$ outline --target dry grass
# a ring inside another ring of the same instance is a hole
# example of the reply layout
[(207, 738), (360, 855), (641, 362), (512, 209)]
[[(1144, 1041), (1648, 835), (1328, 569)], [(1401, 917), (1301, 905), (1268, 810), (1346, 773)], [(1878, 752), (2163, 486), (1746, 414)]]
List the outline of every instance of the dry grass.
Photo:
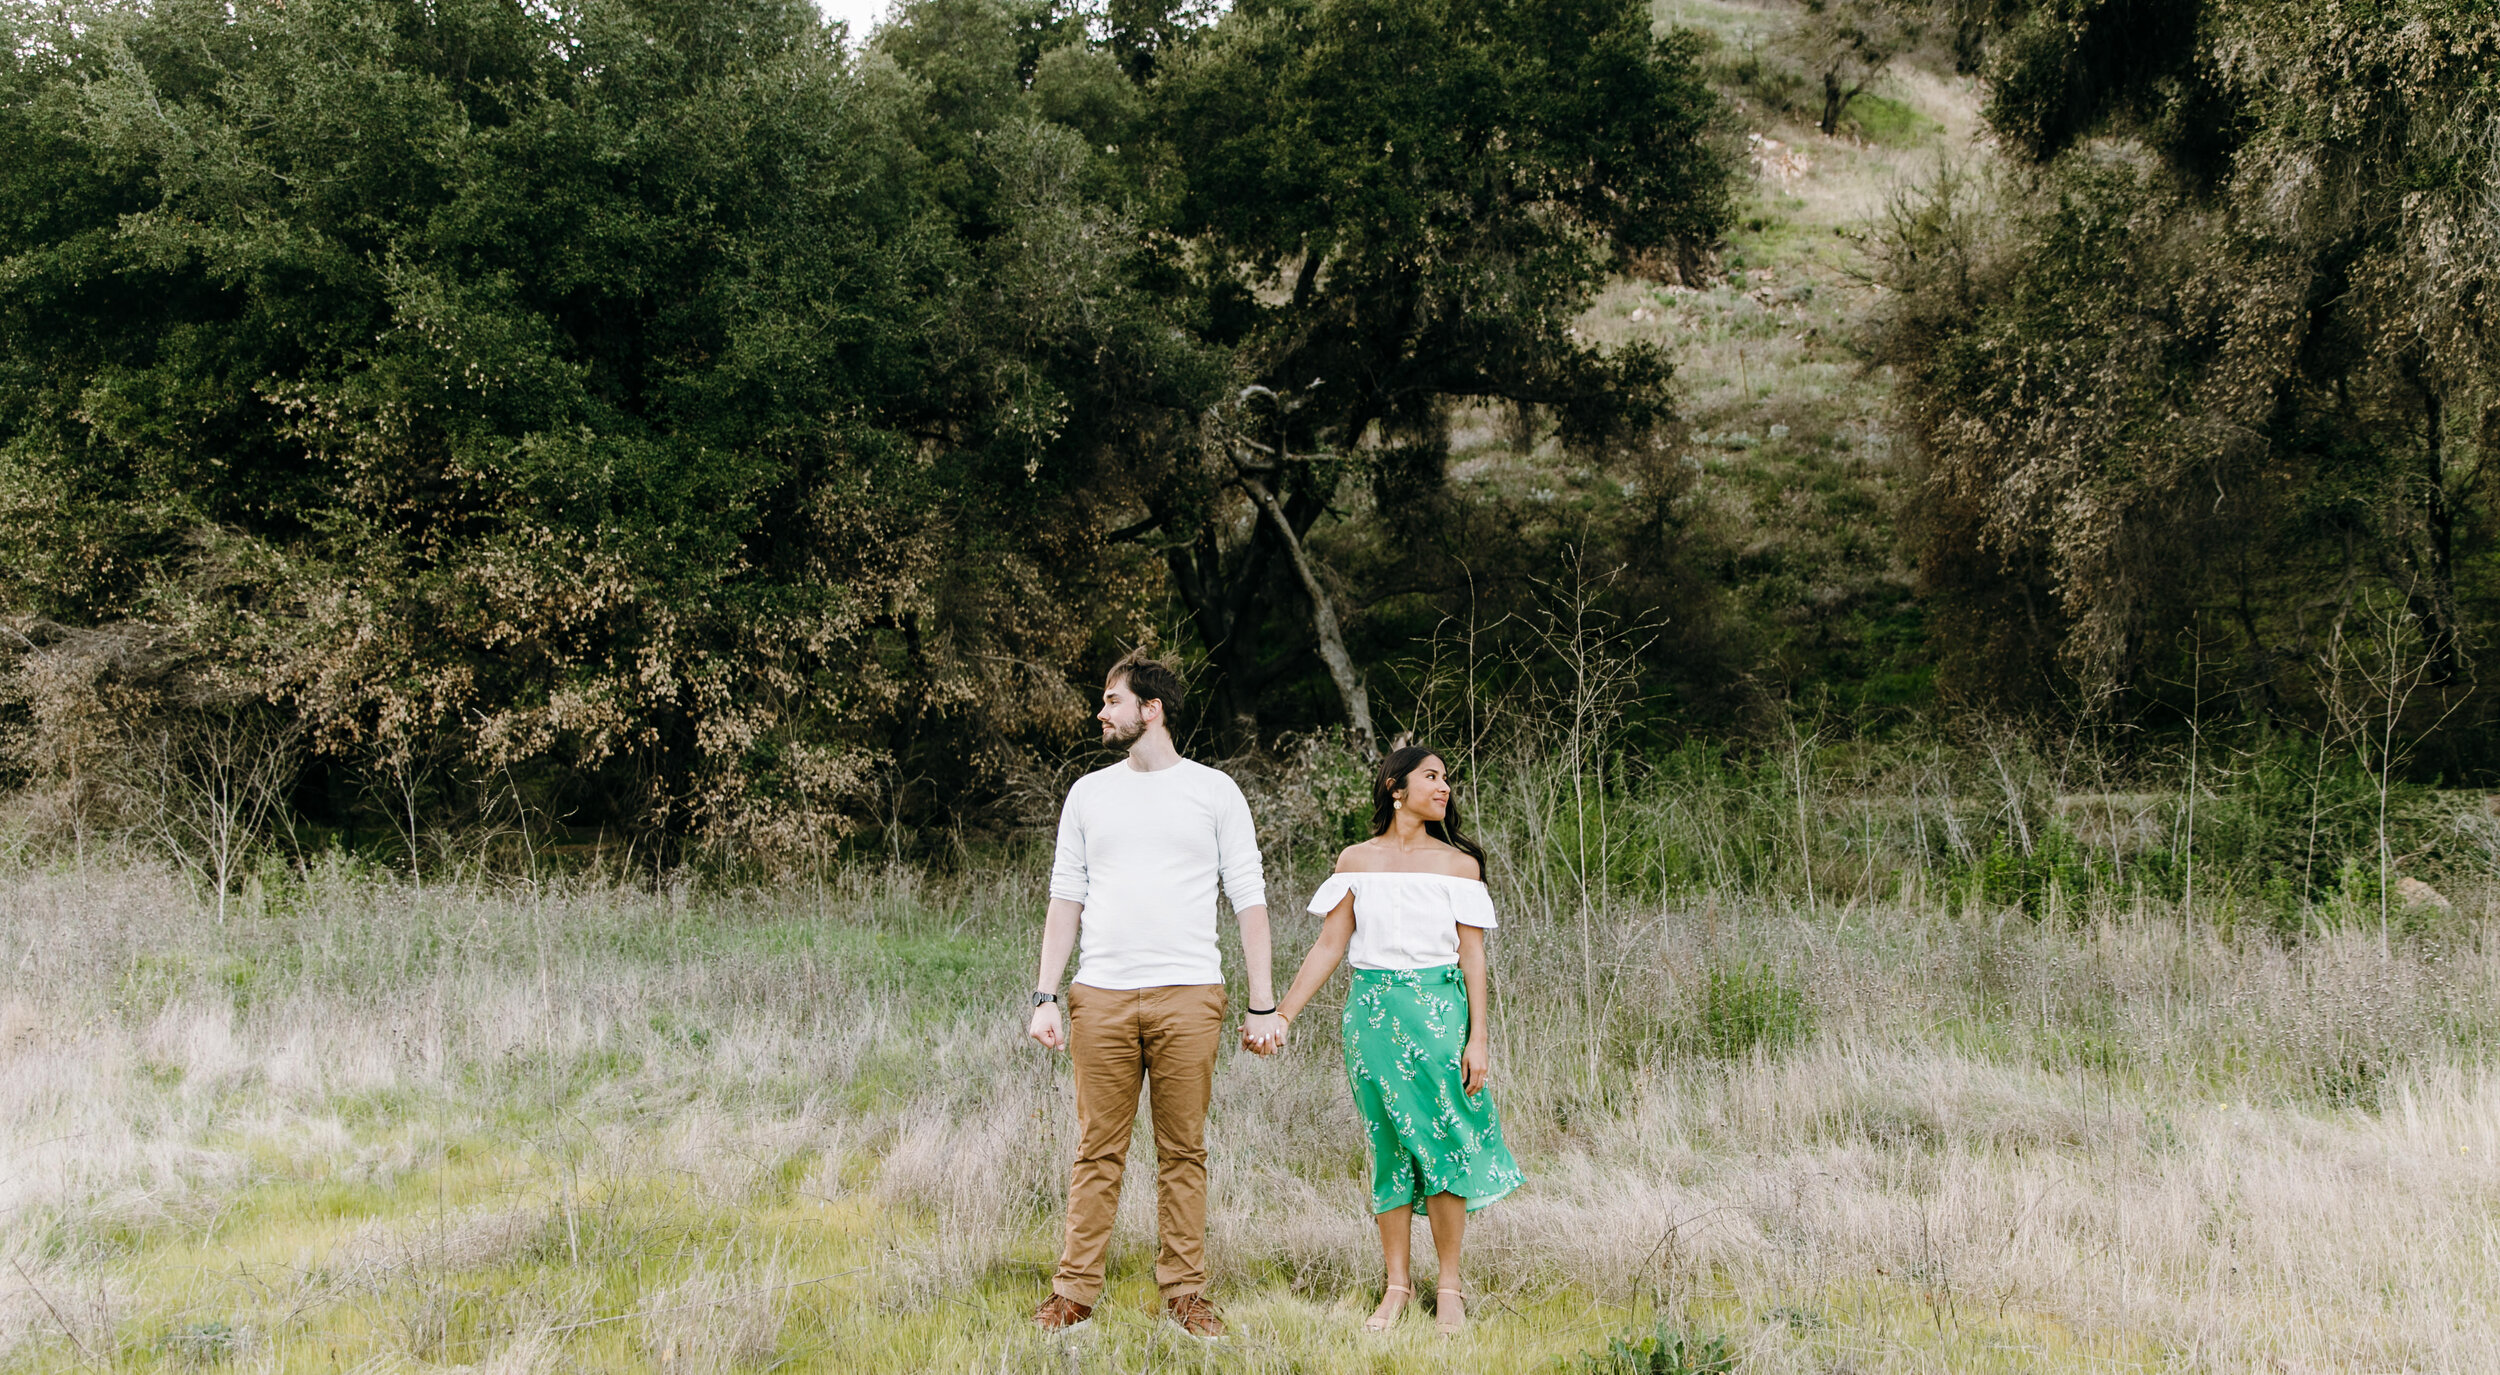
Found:
[[(812, 892), (426, 889), (339, 868), (269, 885), (262, 905), (219, 930), (168, 874), (141, 866), (14, 870), (0, 880), (1, 1338), (10, 1368), (400, 1369), (1022, 1369), (1058, 1361), (1017, 1320), (1044, 1287), (1071, 1115), (1066, 1071), (1017, 1042), (1015, 1005), (1034, 920), (1012, 871), (977, 885), (860, 873)], [(1584, 1007), (1572, 925), (1514, 893), (1500, 949), (1499, 1091), (1532, 1187), (1476, 1220), (1469, 1277), (1483, 1322), (1453, 1351), (1417, 1324), (1375, 1343), (1354, 1331), (1375, 1280), (1355, 1136), (1324, 1018), (1280, 1061), (1226, 1060), (1214, 1110), (1213, 1264), (1242, 1336), (1218, 1356), (1192, 1355), (1149, 1319), (1150, 1204), (1142, 1188), (1123, 1201), (1109, 1313), (1076, 1367), (1127, 1368), (1185, 1358), (1225, 1369), (1534, 1369), (1659, 1316), (1736, 1341), (1748, 1369), (2470, 1369), (2497, 1366), (2500, 1085), (2484, 1058), (2500, 962), (2477, 931), (2407, 948), (2356, 932), (2285, 947), (2141, 907), (2040, 924), (2003, 909), (1858, 904), (1818, 910), (1724, 894), (1600, 914), (1604, 988)], [(1792, 1049), (1717, 1060), (1692, 1051), (1712, 970), (1754, 966), (1799, 997), (1815, 1030)]]

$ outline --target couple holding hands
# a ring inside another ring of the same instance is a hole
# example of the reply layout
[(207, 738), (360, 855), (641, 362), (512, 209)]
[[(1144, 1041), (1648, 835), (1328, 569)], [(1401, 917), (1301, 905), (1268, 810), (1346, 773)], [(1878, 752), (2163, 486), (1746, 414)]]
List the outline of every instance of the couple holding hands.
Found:
[[(1462, 833), (1443, 758), (1416, 746), (1394, 750), (1374, 773), (1373, 839), (1347, 848), (1308, 906), (1326, 922), (1288, 990), (1272, 999), (1270, 938), (1260, 857), (1247, 801), (1229, 775), (1179, 756), (1167, 724), (1183, 703), (1183, 683), (1169, 665), (1132, 653), (1109, 671), (1098, 716), (1104, 741), (1127, 757), (1076, 782), (1061, 812), (1029, 1036), (1072, 1055), (1078, 1124), (1064, 1245), (1050, 1294), (1032, 1314), (1036, 1326), (1060, 1332), (1086, 1324), (1098, 1299), (1142, 1081), (1148, 1088), (1157, 1166), (1158, 1287), (1168, 1316), (1194, 1337), (1221, 1338), (1225, 1324), (1204, 1292), (1205, 1123), (1227, 1002), (1215, 927), (1218, 885), (1238, 915), (1250, 1008), (1239, 1035), (1243, 1049), (1272, 1056), (1341, 959), (1354, 965), (1341, 1027), (1348, 1083), (1369, 1144), (1372, 1199), (1386, 1270), (1383, 1299), (1364, 1327), (1387, 1330), (1414, 1296), (1409, 1265), (1413, 1212), (1428, 1213), (1438, 1259), (1437, 1330), (1455, 1334), (1465, 1323), (1459, 1263), (1466, 1214), (1504, 1195), (1524, 1180), (1503, 1139), (1489, 1092), (1485, 932), (1496, 926), (1479, 848)], [(1058, 983), (1072, 949), (1081, 959), (1061, 1012)]]

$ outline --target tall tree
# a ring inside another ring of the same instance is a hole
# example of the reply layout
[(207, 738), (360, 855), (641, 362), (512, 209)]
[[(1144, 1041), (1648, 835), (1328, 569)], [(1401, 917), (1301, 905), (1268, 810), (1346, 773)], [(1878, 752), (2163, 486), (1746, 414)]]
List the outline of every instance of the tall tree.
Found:
[(1905, 369), (1904, 403), (1931, 465), (1930, 579), (1969, 649), (2028, 625), (2029, 656), (1968, 653), (1969, 684), (2022, 700), (2062, 674), (2094, 701), (2155, 689), (2177, 644), (2211, 656), (2218, 637), (2191, 626), (2233, 626), (2241, 701), (2317, 716), (2331, 684), (2299, 671), (2332, 662), (2356, 594), (2374, 584), (2406, 604), (2427, 678), (2462, 687), (2494, 604), (2489, 462), (2500, 439), (2500, 221), (2492, 213), (2494, 119), (2500, 118), (2500, 31), (2483, 5), (2436, 0), (2385, 5), (2155, 6), (2053, 0), (2014, 22), (1993, 54), (1989, 122), (2028, 164), (1993, 187), (1952, 180), (1903, 215), (1892, 238), (1887, 354)]
[(1104, 389), (1185, 389), (1192, 356), (1121, 281), (1127, 229), (1086, 198), (1090, 153), (1076, 134), (1022, 115), (1012, 23), (997, 96), (850, 62), (805, 0), (604, 0), (554, 11), (493, 0), (232, 7), (176, 1), (12, 20), (4, 176), (0, 236), (0, 562), (27, 641), (49, 647), (83, 627), (116, 626), (148, 643), (169, 705), (254, 695), (290, 705), (334, 760), (377, 769), (436, 759), (525, 792), (552, 814), (768, 850), (812, 844), (866, 808), (911, 742), (950, 716), (1006, 739), (1067, 698), (1063, 679), (1017, 666), (1066, 660), (1086, 645), (1094, 567), (1057, 533), (1080, 482), (1060, 465)]
[[(1719, 104), (1697, 75), (1691, 36), (1653, 37), (1648, 9), (1636, 0), (1247, 0), (1168, 65), (1151, 91), (1159, 135), (1190, 168), (1175, 227), (1195, 245), (1214, 334), (1237, 342), (1241, 378), (1259, 388), (1212, 444), (1219, 452), (1147, 492), (1134, 536), (1159, 540), (1196, 630), (1219, 669), (1223, 707), (1244, 736), (1256, 732), (1261, 689), (1296, 666), (1302, 641), (1326, 638), (1315, 626), (1274, 644), (1277, 608), (1300, 601), (1328, 619), (1304, 578), (1302, 542), (1356, 470), (1397, 468), (1392, 490), (1424, 492), (1439, 484), (1453, 402), (1496, 399), (1548, 408), (1571, 444), (1592, 448), (1631, 442), (1668, 414), (1668, 360), (1649, 346), (1604, 352), (1575, 339), (1570, 323), (1608, 271), (1630, 255), (1714, 238), (1729, 214), (1732, 159), (1714, 133)], [(1228, 539), (1222, 496), (1243, 489), (1277, 512)], [(1339, 682), (1348, 714), (1357, 710), (1353, 685)]]
[(1924, 35), (1924, 12), (1903, 0), (1804, 0), (1803, 8), (1781, 40), (1819, 82), (1820, 96), (1817, 125), (1825, 136), (1836, 135), (1851, 103)]

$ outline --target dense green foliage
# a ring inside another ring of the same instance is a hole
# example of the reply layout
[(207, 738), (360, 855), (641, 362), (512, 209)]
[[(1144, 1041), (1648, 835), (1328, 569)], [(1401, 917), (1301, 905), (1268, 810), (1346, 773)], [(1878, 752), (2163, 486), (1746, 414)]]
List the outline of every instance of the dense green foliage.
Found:
[[(290, 755), (290, 814), (374, 837), (511, 825), (787, 859), (874, 825), (890, 843), (1035, 810), (1115, 649), (1155, 641), (1193, 661), (1192, 749), (1234, 752), (1365, 719), (1483, 748), (1525, 730), (1622, 797), (1692, 774), (1692, 738), (1892, 725), (1925, 706), (2102, 731), (2132, 768), (2235, 720), (2246, 777), (2195, 847), (2271, 913), (2383, 901), (2385, 846), (2352, 830), (2359, 798), (2491, 770), (2494, 717), (2473, 691), (2500, 598), (2495, 496), (2495, 26), (2465, 0), (2254, 7), (2045, 0), (1683, 8), (1710, 32), (1665, 29), (1627, 0), (1245, 0), (1221, 12), (1144, 0), (916, 0), (858, 45), (799, 3), (149, 3), (0, 11), (0, 779), (65, 835), (95, 821), (170, 827), (164, 798), (230, 795), (250, 749)], [(1975, 71), (1995, 152), (1953, 159), (1871, 236), (1783, 190), (1812, 163), (1919, 145), (1967, 114), (1877, 73)], [(1954, 860), (1962, 890), (2044, 912), (2072, 891), (2189, 884), (2016, 825)], [(1718, 881), (1784, 860), (1668, 841), (1593, 862), (1629, 883)], [(1736, 106), (1856, 141), (1756, 147), (1758, 182), (1739, 199)]]
[[(1076, 10), (1003, 0), (922, 0), (854, 51), (803, 0), (209, 4), (9, 7), (0, 135), (0, 608), (13, 629), (11, 763), (20, 778), (95, 780), (150, 731), (272, 703), (310, 746), (299, 802), (316, 815), (481, 816), (487, 796), (551, 819), (791, 853), (874, 808), (896, 818), (995, 794), (1034, 742), (1064, 735), (1110, 642), (1153, 634), (1167, 575), (1189, 606), (1232, 718), (1255, 731), (1260, 692), (1315, 667), (1302, 588), (1280, 558), (1372, 473), (1387, 504), (1421, 505), (1436, 484), (1433, 416), (1454, 397), (1503, 397), (1553, 408), (1578, 446), (1639, 450), (1666, 413), (1662, 355), (1582, 346), (1566, 326), (1613, 261), (1716, 235), (1730, 175), (1689, 50), (1623, 0), (1539, 0), (1494, 11), (1422, 0), (1245, 4), (1208, 27), (1171, 8), (1114, 7), (1097, 42)], [(1241, 521), (1246, 497), (1273, 490), (1285, 518)], [(1247, 418), (1259, 385), (1308, 403)]]
[(2414, 733), (2445, 722), (2436, 758), (2450, 772), (2491, 763), (2479, 705), (2460, 716), (2500, 598), (2490, 461), (2500, 440), (2498, 146), (2500, 26), (2485, 3), (2186, 5), (2049, 1), (1991, 9), (1989, 125), (2019, 161), (1999, 176), (1948, 173), (1900, 206), (1888, 236), (1882, 354), (1901, 368), (1903, 410), (1929, 461), (1921, 553), (1949, 681), (1968, 698), (2036, 709), (2053, 703), (2136, 718), (2154, 701), (2207, 717), (2221, 709), (2357, 740), (2371, 719)]

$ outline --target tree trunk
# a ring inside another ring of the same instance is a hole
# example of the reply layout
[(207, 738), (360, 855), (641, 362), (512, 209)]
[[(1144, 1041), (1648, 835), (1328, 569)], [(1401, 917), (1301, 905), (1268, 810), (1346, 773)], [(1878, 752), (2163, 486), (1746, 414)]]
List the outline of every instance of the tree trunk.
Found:
[(2426, 680), (2437, 685), (2453, 682), (2459, 673), (2459, 658), (2453, 571), (2454, 511), (2445, 491), (2444, 454), (2444, 399), (2439, 389), (2414, 365), (2404, 370), (2422, 398), (2425, 429), (2424, 510), (2427, 551), (2413, 587), (2408, 589), (2409, 607), (2424, 629)]
[[(1213, 523), (1202, 523), (1191, 543), (1166, 546), (1166, 560), (1174, 585), (1217, 669), (1217, 680), (1210, 695), (1213, 718), (1236, 746), (1254, 745), (1259, 737), (1256, 703), (1256, 602), (1239, 597), (1239, 587), (1229, 588), (1222, 568), (1220, 548)], [(1249, 559), (1248, 578), (1263, 572), (1263, 560)], [(1169, 522), (1168, 513), (1158, 510), (1155, 514)]]
[(1836, 135), (1837, 125), (1846, 101), (1836, 72), (1825, 72), (1822, 77), (1823, 91), (1823, 105), (1818, 127), (1825, 136)]
[(2436, 683), (2451, 683), (2458, 674), (2458, 631), (2456, 627), (2453, 565), (2454, 511), (2446, 496), (2444, 481), (2444, 406), (2439, 392), (2425, 386), (2426, 452), (2426, 523), (2430, 549), (2430, 598), (2425, 626), (2428, 636), (2429, 681)]
[(1246, 472), (1241, 475), (1244, 487), (1269, 520), (1286, 549), (1295, 571), (1313, 606), (1313, 624), (1319, 652), (1339, 692), (1358, 748), (1369, 758), (1378, 758), (1379, 752), (1366, 691), (1346, 649), (1334, 604), (1290, 521), (1272, 493), (1256, 475)]
[(2273, 653), (2264, 640), (2254, 607), (2244, 552), (2238, 578), (2236, 613), (2248, 646), (2249, 660), (2244, 708), (2251, 718), (2263, 722), (2272, 722), (2276, 715), (2275, 682), (2278, 672)]
[(1978, 73), (1984, 64), (1986, 29), (1985, 22), (1969, 19), (1956, 21), (1952, 47), (1956, 75), (1970, 75)]

